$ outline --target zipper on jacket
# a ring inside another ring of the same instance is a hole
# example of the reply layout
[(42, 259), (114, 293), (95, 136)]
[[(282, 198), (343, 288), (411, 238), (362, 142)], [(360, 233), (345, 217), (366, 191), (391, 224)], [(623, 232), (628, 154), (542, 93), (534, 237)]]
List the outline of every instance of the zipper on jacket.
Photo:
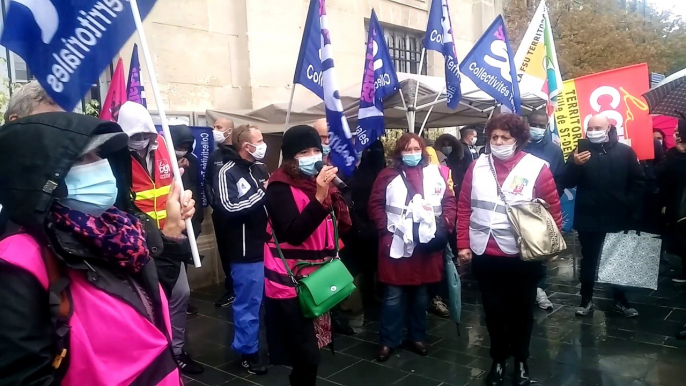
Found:
[(243, 257), (247, 256), (246, 255), (246, 251), (245, 234), (245, 224), (243, 224), (242, 227), (242, 239)]
[(257, 181), (254, 177), (252, 173), (252, 170), (250, 166), (248, 169), (248, 171), (250, 176), (253, 181), (254, 182), (256, 187), (259, 193), (260, 187)]

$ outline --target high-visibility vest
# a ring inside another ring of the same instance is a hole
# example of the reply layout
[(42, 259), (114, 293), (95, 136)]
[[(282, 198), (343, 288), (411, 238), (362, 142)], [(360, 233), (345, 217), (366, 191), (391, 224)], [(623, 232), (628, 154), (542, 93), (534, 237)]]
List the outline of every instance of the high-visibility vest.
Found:
[(162, 137), (158, 135), (157, 141), (158, 147), (154, 152), (154, 164), (152, 170), (155, 178), (151, 178), (147, 170), (132, 155), (132, 189), (135, 194), (135, 203), (138, 208), (155, 220), (160, 230), (164, 225), (164, 221), (167, 216), (166, 207), (167, 199), (173, 180), (172, 170), (166, 145)]

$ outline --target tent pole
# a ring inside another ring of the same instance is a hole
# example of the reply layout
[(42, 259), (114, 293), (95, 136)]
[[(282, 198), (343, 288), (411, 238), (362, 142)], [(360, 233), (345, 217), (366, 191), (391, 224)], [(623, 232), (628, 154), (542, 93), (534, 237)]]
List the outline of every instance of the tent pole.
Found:
[(422, 125), (420, 129), (419, 135), (420, 137), (431, 114), (440, 97), (441, 97), (446, 88), (446, 86), (444, 86), (442, 90), (437, 95), (435, 99), (433, 104), (431, 106), (424, 119)]
[[(419, 80), (416, 80), (416, 84), (413, 103), (408, 115), (410, 119), (408, 119), (409, 126), (408, 131), (411, 130), (412, 133), (414, 133), (416, 116), (416, 107), (420, 82)], [(426, 48), (422, 48), (418, 70), (417, 75), (420, 76), (422, 72), (423, 68), (424, 60), (426, 53)]]
[(408, 127), (409, 125), (410, 119), (409, 117), (409, 113), (402, 89), (402, 87), (399, 91), (401, 99), (406, 116), (406, 118), (408, 122)]
[(284, 128), (284, 133), (288, 128), (288, 126), (290, 122), (290, 118), (294, 96), (294, 95), (296, 84), (293, 84), (291, 93), (288, 106), (286, 118)]

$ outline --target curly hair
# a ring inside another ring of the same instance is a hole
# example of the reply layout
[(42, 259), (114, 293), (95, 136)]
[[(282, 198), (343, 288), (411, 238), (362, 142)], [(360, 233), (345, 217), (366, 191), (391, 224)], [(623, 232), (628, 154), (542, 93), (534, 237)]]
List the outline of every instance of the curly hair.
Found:
[(517, 144), (516, 149), (520, 150), (526, 146), (530, 139), (529, 126), (527, 122), (519, 115), (511, 113), (505, 113), (497, 116), (488, 121), (485, 129), (486, 143), (490, 145), (490, 140), (493, 130), (498, 129), (508, 131), (512, 137), (516, 140)]
[(413, 139), (417, 141), (422, 151), (422, 159), (419, 165), (425, 166), (429, 164), (429, 156), (426, 150), (426, 145), (424, 141), (421, 137), (416, 134), (412, 133), (404, 133), (396, 142), (395, 146), (391, 155), (392, 163), (395, 168), (399, 167), (403, 164), (402, 157), (402, 153)]

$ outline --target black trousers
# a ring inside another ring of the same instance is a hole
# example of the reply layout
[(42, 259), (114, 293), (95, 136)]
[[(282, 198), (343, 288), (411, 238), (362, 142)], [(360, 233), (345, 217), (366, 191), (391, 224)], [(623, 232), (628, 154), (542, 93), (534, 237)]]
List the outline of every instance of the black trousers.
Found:
[(529, 357), (529, 346), (531, 338), (534, 320), (533, 315), (538, 281), (544, 269), (540, 262), (523, 262), (519, 258), (479, 255), (473, 257), (472, 268), (481, 292), (487, 327), (491, 342), (490, 356), (495, 361), (504, 361), (512, 355), (517, 361), (526, 361)]
[(295, 363), (293, 367), (292, 371), (289, 377), (290, 382), (290, 386), (316, 386), (317, 374), (318, 366), (310, 364), (299, 364)]
[[(591, 232), (579, 231), (578, 234), (581, 250), (582, 259), (581, 259), (579, 279), (581, 283), (581, 288), (580, 292), (582, 297), (582, 302), (591, 300), (593, 296), (599, 262), (606, 233), (596, 232)], [(626, 298), (624, 289), (617, 286), (612, 286), (612, 292), (614, 300), (627, 306), (628, 302)]]
[(224, 226), (226, 219), (221, 216), (217, 212), (213, 212), (212, 217), (216, 240), (223, 271), (225, 274), (225, 290), (229, 293), (234, 293), (233, 278), (232, 280), (230, 260), (227, 254), (228, 242), (225, 237)]

